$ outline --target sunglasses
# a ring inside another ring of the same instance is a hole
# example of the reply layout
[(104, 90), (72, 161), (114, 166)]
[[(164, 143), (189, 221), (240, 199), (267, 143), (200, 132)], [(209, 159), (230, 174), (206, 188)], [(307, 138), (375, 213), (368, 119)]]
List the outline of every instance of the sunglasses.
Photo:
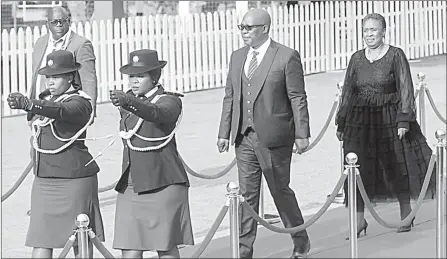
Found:
[(242, 31), (242, 30), (246, 29), (244, 30), (250, 31), (256, 27), (260, 27), (265, 25), (264, 24), (254, 25), (246, 25), (240, 24), (242, 25), (237, 25), (238, 29)]
[(69, 18), (64, 18), (66, 19), (56, 19), (48, 21), (51, 24), (55, 26), (59, 24), (63, 25), (63, 24), (69, 20)]

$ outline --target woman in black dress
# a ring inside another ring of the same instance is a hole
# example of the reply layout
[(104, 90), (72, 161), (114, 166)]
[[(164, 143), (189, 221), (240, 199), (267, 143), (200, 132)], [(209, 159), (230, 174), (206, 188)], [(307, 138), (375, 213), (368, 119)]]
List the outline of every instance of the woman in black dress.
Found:
[[(416, 120), (415, 98), (411, 73), (408, 61), (404, 53), (400, 48), (388, 45), (383, 42), (386, 29), (385, 18), (379, 14), (367, 14), (363, 20), (363, 37), (367, 47), (354, 53), (351, 58), (345, 76), (342, 99), (336, 119), (338, 140), (343, 141), (344, 155), (353, 152), (358, 156), (359, 171), (369, 198), (374, 202), (399, 200), (401, 220), (405, 218), (411, 213), (410, 200), (418, 198), (425, 177), (432, 152), (425, 139)], [(358, 233), (365, 232), (368, 225), (364, 217), (364, 202), (358, 191), (357, 194)], [(428, 197), (434, 198), (434, 185), (433, 180), (427, 192)], [(398, 228), (397, 232), (409, 232), (414, 221), (409, 225)], [(345, 182), (345, 194), (348, 186)], [(348, 200), (346, 196), (345, 205)]]

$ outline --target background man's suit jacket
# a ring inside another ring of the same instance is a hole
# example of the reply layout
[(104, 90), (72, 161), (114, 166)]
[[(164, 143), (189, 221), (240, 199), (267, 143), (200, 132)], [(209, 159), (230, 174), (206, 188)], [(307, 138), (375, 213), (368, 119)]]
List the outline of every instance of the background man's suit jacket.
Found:
[[(267, 147), (275, 147), (293, 144), (296, 138), (306, 138), (310, 137), (309, 117), (302, 65), (298, 51), (272, 41), (258, 69), (257, 75), (251, 79), (251, 84), (258, 86), (259, 91), (253, 92), (255, 99), (253, 106), (253, 119), (254, 129), (257, 133), (261, 145)], [(218, 138), (229, 139), (231, 132), (231, 143), (234, 144), (240, 127), (241, 105), (241, 95), (242, 73), (244, 73), (244, 63), (250, 47), (247, 46), (232, 52), (226, 86)]]
[[(72, 52), (74, 54), (76, 62), (80, 63), (82, 67), (78, 72), (75, 79), (76, 83), (82, 86), (82, 90), (90, 96), (94, 112), (96, 112), (97, 88), (97, 79), (95, 65), (96, 58), (94, 52), (92, 44), (89, 40), (79, 35), (72, 31), (65, 50)], [(32, 99), (36, 99), (40, 92), (40, 89), (36, 89), (36, 83), (39, 69), (47, 47), (50, 34), (48, 33), (36, 40), (33, 51), (32, 58), (32, 64), (33, 74), (31, 86), (29, 93), (29, 97)]]

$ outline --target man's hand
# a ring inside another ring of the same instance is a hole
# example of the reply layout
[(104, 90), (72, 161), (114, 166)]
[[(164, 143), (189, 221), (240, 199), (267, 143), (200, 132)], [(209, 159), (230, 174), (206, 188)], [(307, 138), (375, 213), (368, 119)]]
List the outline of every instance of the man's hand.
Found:
[(343, 141), (344, 133), (342, 132), (338, 132), (337, 130), (336, 135), (339, 141)]
[(309, 145), (309, 139), (307, 138), (303, 139), (295, 139), (296, 151), (296, 153), (300, 154), (304, 153), (304, 152)]
[(219, 138), (217, 142), (217, 146), (220, 153), (224, 152), (228, 152), (229, 148), (229, 141), (230, 140), (226, 139)]
[(404, 128), (398, 128), (398, 133), (399, 139), (402, 139), (408, 131), (408, 129)]
[(127, 94), (120, 90), (110, 90), (110, 100), (111, 100), (113, 105), (116, 106), (122, 106), (128, 104), (130, 100)]
[(30, 109), (32, 104), (30, 100), (22, 94), (20, 93), (10, 93), (8, 96), (7, 100), (8, 104), (11, 109), (19, 109), (28, 110)]

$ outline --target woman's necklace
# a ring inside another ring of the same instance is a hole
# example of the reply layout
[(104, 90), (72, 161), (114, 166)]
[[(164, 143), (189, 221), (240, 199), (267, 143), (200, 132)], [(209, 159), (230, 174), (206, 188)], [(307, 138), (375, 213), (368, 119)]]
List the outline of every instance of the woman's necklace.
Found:
[(375, 49), (378, 50), (378, 51), (374, 58), (372, 58), (371, 54), (371, 50), (372, 49), (368, 48), (368, 59), (369, 60), (371, 64), (372, 63), (378, 59), (379, 57), (380, 59), (383, 50), (384, 45), (383, 43), (378, 47)]

